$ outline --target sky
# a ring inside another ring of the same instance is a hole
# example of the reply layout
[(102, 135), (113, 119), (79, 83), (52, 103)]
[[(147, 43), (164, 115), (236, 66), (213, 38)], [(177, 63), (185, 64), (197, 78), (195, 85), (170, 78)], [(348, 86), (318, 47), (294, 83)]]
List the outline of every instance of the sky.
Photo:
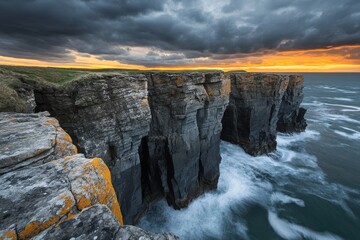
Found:
[(93, 68), (162, 69), (210, 69), (282, 72), (322, 72), (360, 72), (360, 0), (175, 0), (12, 0), (0, 0), (0, 64), (9, 65)]

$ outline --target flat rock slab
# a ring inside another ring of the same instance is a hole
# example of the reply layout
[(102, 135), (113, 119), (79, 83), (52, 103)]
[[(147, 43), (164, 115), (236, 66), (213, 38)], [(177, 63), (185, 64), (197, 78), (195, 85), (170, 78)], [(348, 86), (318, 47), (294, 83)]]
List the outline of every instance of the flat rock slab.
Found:
[(54, 118), (47, 117), (50, 115), (46, 112), (35, 114), (5, 113), (1, 112), (0, 115), (0, 175), (22, 167), (34, 164), (39, 164), (63, 157), (72, 155), (77, 153), (77, 148), (73, 145), (70, 137), (59, 125), (58, 121)]

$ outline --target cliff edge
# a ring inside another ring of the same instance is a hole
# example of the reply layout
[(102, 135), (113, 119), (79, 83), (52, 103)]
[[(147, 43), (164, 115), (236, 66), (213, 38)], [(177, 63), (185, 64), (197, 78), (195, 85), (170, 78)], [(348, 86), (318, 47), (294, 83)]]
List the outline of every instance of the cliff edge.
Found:
[(154, 236), (160, 239), (177, 239), (171, 234), (154, 235), (130, 226), (122, 226), (123, 220), (119, 204), (112, 184), (110, 171), (104, 162), (99, 158), (88, 159), (82, 154), (77, 154), (77, 150), (68, 134), (60, 126), (56, 119), (48, 117), (48, 113), (29, 114), (11, 113), (0, 113), (0, 164), (1, 168), (0, 179), (0, 239), (67, 239), (78, 237), (78, 239), (87, 239), (91, 237), (98, 239), (131, 239), (131, 236)]

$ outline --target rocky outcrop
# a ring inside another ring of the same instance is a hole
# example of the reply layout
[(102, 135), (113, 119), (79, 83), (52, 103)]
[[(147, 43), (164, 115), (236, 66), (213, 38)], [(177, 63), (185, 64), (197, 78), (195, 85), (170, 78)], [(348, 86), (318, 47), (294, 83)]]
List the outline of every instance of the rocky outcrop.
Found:
[[(111, 181), (110, 171), (100, 158), (88, 159), (81, 154), (73, 155), (76, 151), (76, 147), (72, 144), (71, 139), (59, 126), (57, 121), (53, 118), (46, 117), (46, 113), (34, 114), (20, 114), (0, 113), (1, 129), (0, 133), (2, 141), (0, 142), (1, 156), (0, 163), (6, 166), (6, 173), (0, 174), (0, 239), (17, 239), (25, 239), (30, 238), (64, 220), (72, 218), (82, 210), (96, 204), (103, 204), (108, 206), (119, 222), (123, 222), (119, 205)], [(40, 154), (48, 151), (50, 154)], [(56, 157), (64, 157), (59, 159)], [(11, 168), (8, 166), (16, 166)]]
[(284, 94), (281, 105), (278, 115), (278, 119), (277, 126), (278, 131), (288, 133), (296, 132), (300, 132), (304, 131), (307, 125), (306, 121), (304, 117), (306, 110), (300, 106), (304, 96), (303, 92), (304, 82), (304, 77), (301, 75), (289, 75), (289, 83), (286, 91)]
[[(34, 94), (36, 105), (35, 111), (48, 111), (59, 120), (62, 127), (69, 133), (80, 152), (88, 158), (101, 157), (110, 169), (112, 181), (122, 208), (125, 223), (134, 223), (152, 201), (165, 196), (169, 203), (176, 208), (186, 207), (190, 201), (207, 190), (216, 188), (219, 175), (219, 165), (220, 161), (219, 144), (220, 138), (241, 145), (249, 154), (258, 155), (276, 150), (276, 130), (287, 132), (298, 131), (306, 126), (304, 118), (305, 110), (299, 108), (302, 98), (302, 77), (270, 74), (207, 72), (196, 72), (168, 73), (153, 72), (144, 74), (124, 73), (113, 73), (91, 74), (62, 86), (48, 85), (34, 85), (31, 90)], [(50, 129), (37, 130), (34, 126), (34, 134), (28, 129), (6, 133), (1, 141), (5, 143), (12, 142), (12, 153), (17, 149), (23, 151), (21, 140), (17, 144), (11, 139), (18, 134), (24, 135), (23, 139), (26, 143), (30, 152), (23, 153), (22, 161), (9, 155), (0, 162), (0, 173), (5, 173), (24, 166), (41, 164), (63, 157), (64, 149), (59, 152), (55, 149), (65, 145), (56, 137), (65, 134), (61, 139), (70, 139), (56, 123), (49, 124), (46, 119), (43, 124)], [(40, 140), (37, 144), (25, 141), (33, 134)], [(77, 149), (68, 149), (64, 156), (75, 154)], [(7, 132), (13, 121), (7, 121), (4, 126)], [(20, 81), (31, 85), (28, 80)]]
[[(111, 170), (114, 187), (117, 191), (126, 223), (133, 223), (147, 204), (156, 198), (165, 195), (171, 204), (177, 208), (186, 206), (189, 201), (208, 189), (216, 188), (219, 172), (220, 155), (219, 148), (222, 115), (228, 102), (230, 87), (230, 80), (221, 71), (212, 73), (151, 73), (146, 76), (141, 74), (110, 74), (92, 75), (72, 83), (65, 88), (51, 89), (35, 93), (37, 104), (37, 110), (48, 110), (59, 120), (61, 124), (73, 138), (80, 151), (88, 157), (100, 156), (107, 164)], [(149, 107), (147, 85), (148, 81), (151, 112)]]
[(37, 164), (42, 164), (58, 158), (73, 155), (77, 153), (77, 148), (73, 145), (70, 137), (59, 125), (59, 123), (56, 119), (47, 117), (49, 113), (31, 114), (0, 113), (0, 146), (2, 146), (2, 150), (0, 153), (0, 174), (2, 174), (25, 166)]
[[(112, 184), (110, 171), (104, 162), (99, 158), (88, 159), (81, 154), (70, 155), (76, 153), (76, 147), (72, 144), (71, 139), (59, 126), (56, 119), (47, 117), (48, 113), (30, 114), (0, 113), (1, 126), (0, 137), (7, 140), (0, 142), (1, 162), (12, 163), (17, 166), (0, 175), (0, 239), (105, 239), (171, 239), (179, 239), (171, 234), (152, 234), (132, 226), (124, 226), (119, 204)], [(26, 165), (17, 165), (23, 162), (25, 158), (38, 159), (37, 150), (31, 149), (37, 146), (33, 142), (37, 143), (41, 146), (46, 146), (46, 150), (51, 149), (56, 149), (45, 158), (30, 162)], [(7, 139), (9, 133), (14, 133), (11, 139)], [(51, 157), (61, 156), (62, 158), (51, 160)], [(31, 130), (38, 133), (31, 136)], [(45, 134), (44, 138), (40, 134)]]
[(197, 72), (193, 73), (149, 73), (149, 99), (152, 117), (151, 126), (148, 138), (144, 140), (145, 148), (142, 152), (142, 163), (145, 169), (143, 173), (143, 189), (145, 196), (153, 196), (164, 194), (170, 204), (177, 208), (185, 207), (195, 197), (207, 190), (216, 188), (219, 175), (220, 152), (219, 147), (221, 128), (221, 120), (227, 104), (230, 90), (230, 79), (221, 72), (204, 73)]
[(278, 116), (283, 97), (289, 82), (289, 77), (285, 75), (270, 74), (238, 73), (230, 73), (231, 85), (230, 101), (225, 113), (222, 121), (223, 125), (223, 129), (221, 135), (221, 139), (240, 145), (248, 153), (252, 155), (258, 155), (271, 152), (276, 149), (276, 140)]
[(33, 240), (50, 239), (66, 240), (71, 239), (87, 240), (88, 239), (107, 240), (111, 239), (116, 240), (136, 240), (140, 239), (155, 240), (175, 240), (179, 238), (174, 235), (169, 233), (155, 234), (147, 232), (137, 227), (131, 226), (120, 225), (117, 220), (106, 205), (95, 205), (83, 211), (75, 217), (59, 224), (59, 226), (51, 228), (36, 236)]
[(148, 134), (151, 116), (148, 102), (147, 81), (146, 75), (138, 74), (133, 75), (112, 73), (110, 74), (93, 74), (71, 83), (65, 87), (44, 89), (35, 93), (37, 104), (37, 110), (47, 110), (60, 121), (61, 125), (71, 136), (81, 152), (87, 157), (101, 157), (111, 170), (113, 184), (116, 190), (124, 215), (125, 223), (132, 223), (134, 218), (142, 204), (141, 185), (141, 169), (138, 151), (143, 137)]

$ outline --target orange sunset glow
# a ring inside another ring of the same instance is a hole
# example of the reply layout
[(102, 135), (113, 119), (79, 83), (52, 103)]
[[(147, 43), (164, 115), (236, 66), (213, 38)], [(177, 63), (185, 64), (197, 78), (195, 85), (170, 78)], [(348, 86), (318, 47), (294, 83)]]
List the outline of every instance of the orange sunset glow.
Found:
[(206, 62), (205, 58), (201, 63), (193, 65), (167, 66), (148, 67), (134, 64), (127, 64), (116, 61), (100, 59), (93, 55), (84, 56), (72, 50), (70, 54), (74, 57), (74, 61), (68, 62), (49, 62), (31, 59), (18, 58), (10, 57), (0, 56), (0, 65), (25, 66), (55, 67), (62, 68), (78, 68), (101, 69), (113, 68), (126, 69), (148, 70), (152, 69), (157, 70), (190, 70), (213, 69), (219, 69), (225, 71), (245, 70), (251, 72), (343, 72), (360, 72), (360, 62), (356, 57), (360, 52), (360, 45), (351, 46), (331, 47), (324, 49), (318, 49), (298, 51), (281, 51), (283, 52), (268, 51), (258, 54), (254, 54), (244, 55), (240, 58), (233, 58), (216, 62), (212, 61)]

